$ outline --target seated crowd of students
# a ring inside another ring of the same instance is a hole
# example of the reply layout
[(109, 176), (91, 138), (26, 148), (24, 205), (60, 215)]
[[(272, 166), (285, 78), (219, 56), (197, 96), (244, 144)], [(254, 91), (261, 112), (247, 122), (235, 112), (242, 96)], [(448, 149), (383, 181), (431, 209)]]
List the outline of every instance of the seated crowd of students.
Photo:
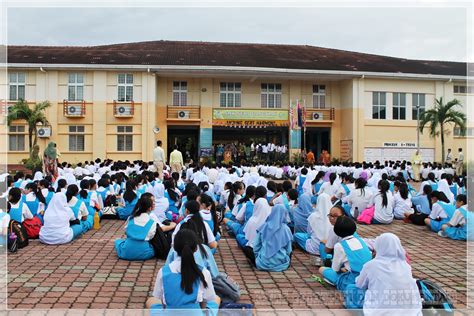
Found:
[[(95, 160), (73, 168), (64, 162), (60, 167), (59, 178), (44, 177), (40, 170), (32, 176), (19, 172), (13, 176), (3, 175), (1, 179), (7, 186), (8, 212), (0, 217), (4, 223), (12, 219), (28, 227), (32, 221), (40, 223), (39, 240), (47, 244), (61, 244), (70, 242), (93, 227), (103, 214), (108, 214), (112, 208), (117, 219), (125, 220), (125, 238), (115, 240), (115, 248), (119, 258), (126, 260), (166, 259), (166, 264), (158, 274), (153, 295), (146, 304), (152, 308), (218, 308), (220, 300), (212, 287), (212, 279), (219, 274), (214, 258), (221, 235), (221, 222), (251, 263), (259, 270), (284, 271), (290, 267), (294, 245), (319, 258), (320, 271), (325, 280), (344, 293), (346, 308), (362, 307), (366, 309), (397, 308), (420, 310), (421, 302), (405, 251), (396, 235), (385, 233), (374, 239), (364, 239), (356, 233), (356, 223), (386, 225), (398, 220), (426, 226), (440, 236), (460, 240), (471, 240), (467, 225), (472, 222), (466, 199), (466, 179), (447, 171), (439, 174), (433, 170), (425, 175), (418, 192), (409, 184), (412, 170), (406, 163), (323, 165), (301, 165), (273, 166), (252, 164), (248, 165), (191, 165), (181, 174), (170, 172), (166, 166), (163, 174), (159, 174), (152, 163)], [(413, 291), (414, 295), (387, 302), (380, 295), (382, 289)], [(266, 179), (270, 177), (293, 179), (278, 183)], [(423, 170), (433, 167), (427, 164)]]

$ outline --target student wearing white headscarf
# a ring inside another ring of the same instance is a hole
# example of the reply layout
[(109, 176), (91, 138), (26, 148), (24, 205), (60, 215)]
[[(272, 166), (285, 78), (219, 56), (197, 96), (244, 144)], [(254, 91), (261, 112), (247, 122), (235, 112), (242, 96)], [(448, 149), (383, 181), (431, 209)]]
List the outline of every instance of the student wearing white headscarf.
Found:
[[(244, 234), (247, 241), (246, 246), (253, 247), (253, 245), (257, 236), (257, 231), (265, 222), (271, 212), (271, 208), (266, 198), (262, 197), (256, 200), (255, 203), (253, 213), (246, 225), (244, 229)], [(258, 187), (257, 189), (262, 188)]]
[(454, 194), (452, 192), (446, 179), (442, 179), (438, 182), (438, 186), (437, 191), (443, 192), (446, 196), (451, 204), (454, 204), (455, 200)]
[(36, 171), (34, 175), (33, 181), (39, 181), (43, 179), (43, 173), (40, 171)]
[(309, 253), (316, 255), (319, 255), (319, 249), (321, 241), (327, 239), (329, 231), (331, 227), (328, 217), (329, 212), (332, 206), (331, 198), (328, 194), (324, 193), (317, 198), (317, 205), (314, 212), (309, 215), (308, 220), (307, 233), (301, 232), (295, 233), (294, 238), (298, 245)]
[(169, 203), (168, 199), (164, 197), (164, 191), (165, 193), (164, 185), (160, 183), (155, 183), (151, 190), (154, 198), (154, 205), (155, 203), (154, 209), (149, 216), (153, 219), (157, 219), (156, 220), (161, 223), (166, 220), (167, 220), (166, 211), (167, 213), (169, 207)]
[(50, 202), (44, 214), (44, 225), (40, 228), (39, 239), (42, 243), (49, 244), (63, 244), (71, 242), (76, 237), (82, 233), (82, 229), (81, 225), (74, 225), (71, 227), (69, 222), (76, 219), (74, 214), (67, 201), (66, 195), (62, 193), (56, 193)]
[(365, 264), (356, 280), (356, 286), (362, 290), (366, 290), (364, 303), (363, 307), (365, 315), (382, 315), (386, 314), (395, 315), (421, 315), (422, 304), (418, 288), (412, 274), (411, 267), (406, 261), (406, 254), (398, 237), (391, 233), (385, 233), (376, 238), (374, 247), (376, 254), (375, 258)]

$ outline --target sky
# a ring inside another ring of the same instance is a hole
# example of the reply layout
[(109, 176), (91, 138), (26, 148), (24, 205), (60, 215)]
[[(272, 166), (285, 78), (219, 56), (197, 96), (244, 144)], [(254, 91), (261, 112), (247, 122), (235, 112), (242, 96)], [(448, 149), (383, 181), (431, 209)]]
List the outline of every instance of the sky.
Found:
[(456, 61), (473, 61), (467, 54), (468, 44), (468, 21), (465, 8), (429, 7), (349, 7), (289, 7), (285, 8), (269, 7), (224, 7), (173, 8), (165, 7), (137, 8), (76, 8), (7, 8), (7, 40), (9, 45), (34, 45), (83, 46), (141, 41), (166, 40), (298, 44), (332, 48), (390, 56), (418, 59)]

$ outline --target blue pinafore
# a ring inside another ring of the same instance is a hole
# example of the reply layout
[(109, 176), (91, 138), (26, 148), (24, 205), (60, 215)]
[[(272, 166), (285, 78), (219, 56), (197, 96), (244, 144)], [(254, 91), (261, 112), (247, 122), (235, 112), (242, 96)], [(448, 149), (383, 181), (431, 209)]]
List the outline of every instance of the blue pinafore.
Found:
[(466, 241), (467, 240), (471, 241), (474, 240), (474, 235), (473, 218), (472, 213), (467, 210), (463, 207), (458, 209), (464, 217), (465, 221), (465, 225), (458, 227), (447, 227), (445, 231), (446, 235), (450, 238), (454, 240), (462, 240)]
[(36, 198), (32, 201), (28, 201), (26, 200), (26, 196), (23, 196), (24, 203), (28, 206), (29, 209), (33, 216), (36, 216), (38, 212), (39, 208), (39, 206), (40, 202), (39, 202), (38, 198)]
[(435, 232), (439, 232), (441, 229), (442, 225), (447, 223), (452, 217), (455, 211), (455, 206), (441, 201), (436, 202), (442, 207), (444, 211), (447, 215), (447, 218), (445, 218), (439, 221), (434, 221), (436, 220), (431, 219), (430, 223), (431, 229)]
[(125, 201), (125, 205), (126, 206), (117, 208), (117, 213), (120, 219), (125, 220), (131, 215), (139, 199), (137, 195), (131, 202)]
[(298, 195), (302, 195), (303, 193), (303, 186), (306, 180), (306, 176), (304, 176), (300, 175), (299, 177), (298, 194)]
[(149, 242), (145, 240), (154, 222), (151, 218), (144, 226), (135, 225), (134, 218), (130, 218), (126, 230), (126, 239), (119, 239), (115, 240), (115, 248), (117, 252), (118, 257), (122, 259), (129, 260), (147, 260), (153, 258), (155, 255), (154, 250), (152, 246)]
[(9, 213), (11, 220), (18, 221), (16, 222), (22, 223), (22, 218), (23, 202), (24, 201), (20, 200), (17, 208), (11, 208), (9, 212)]

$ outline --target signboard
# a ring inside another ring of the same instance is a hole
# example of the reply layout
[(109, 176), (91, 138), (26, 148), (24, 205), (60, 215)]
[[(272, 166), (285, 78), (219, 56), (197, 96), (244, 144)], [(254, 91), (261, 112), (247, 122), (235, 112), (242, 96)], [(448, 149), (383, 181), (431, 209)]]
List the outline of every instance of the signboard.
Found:
[[(372, 148), (364, 148), (364, 160), (368, 162), (373, 162), (377, 161), (383, 162), (387, 160), (397, 161), (404, 161), (402, 160), (410, 161), (415, 152), (416, 152), (417, 148), (397, 148), (377, 147)], [(435, 157), (435, 148), (421, 148), (420, 153), (424, 162), (433, 162)]]
[(212, 128), (201, 128), (200, 131), (199, 148), (211, 148), (212, 146)]
[(408, 142), (384, 142), (383, 145), (383, 147), (402, 148), (416, 148), (417, 146), (417, 144), (416, 143)]
[(280, 121), (248, 120), (214, 120), (213, 123), (214, 126), (238, 127), (243, 127), (241, 128), (250, 127), (254, 128), (263, 127), (271, 127), (288, 126), (288, 122), (286, 121)]
[(353, 153), (353, 140), (341, 140), (340, 143), (340, 159), (343, 161), (352, 161)]
[(288, 121), (289, 117), (288, 111), (284, 110), (270, 110), (232, 109), (213, 109), (213, 120), (222, 120), (253, 121)]
[(199, 156), (200, 158), (203, 157), (212, 157), (213, 149), (211, 148), (200, 148), (199, 152)]

